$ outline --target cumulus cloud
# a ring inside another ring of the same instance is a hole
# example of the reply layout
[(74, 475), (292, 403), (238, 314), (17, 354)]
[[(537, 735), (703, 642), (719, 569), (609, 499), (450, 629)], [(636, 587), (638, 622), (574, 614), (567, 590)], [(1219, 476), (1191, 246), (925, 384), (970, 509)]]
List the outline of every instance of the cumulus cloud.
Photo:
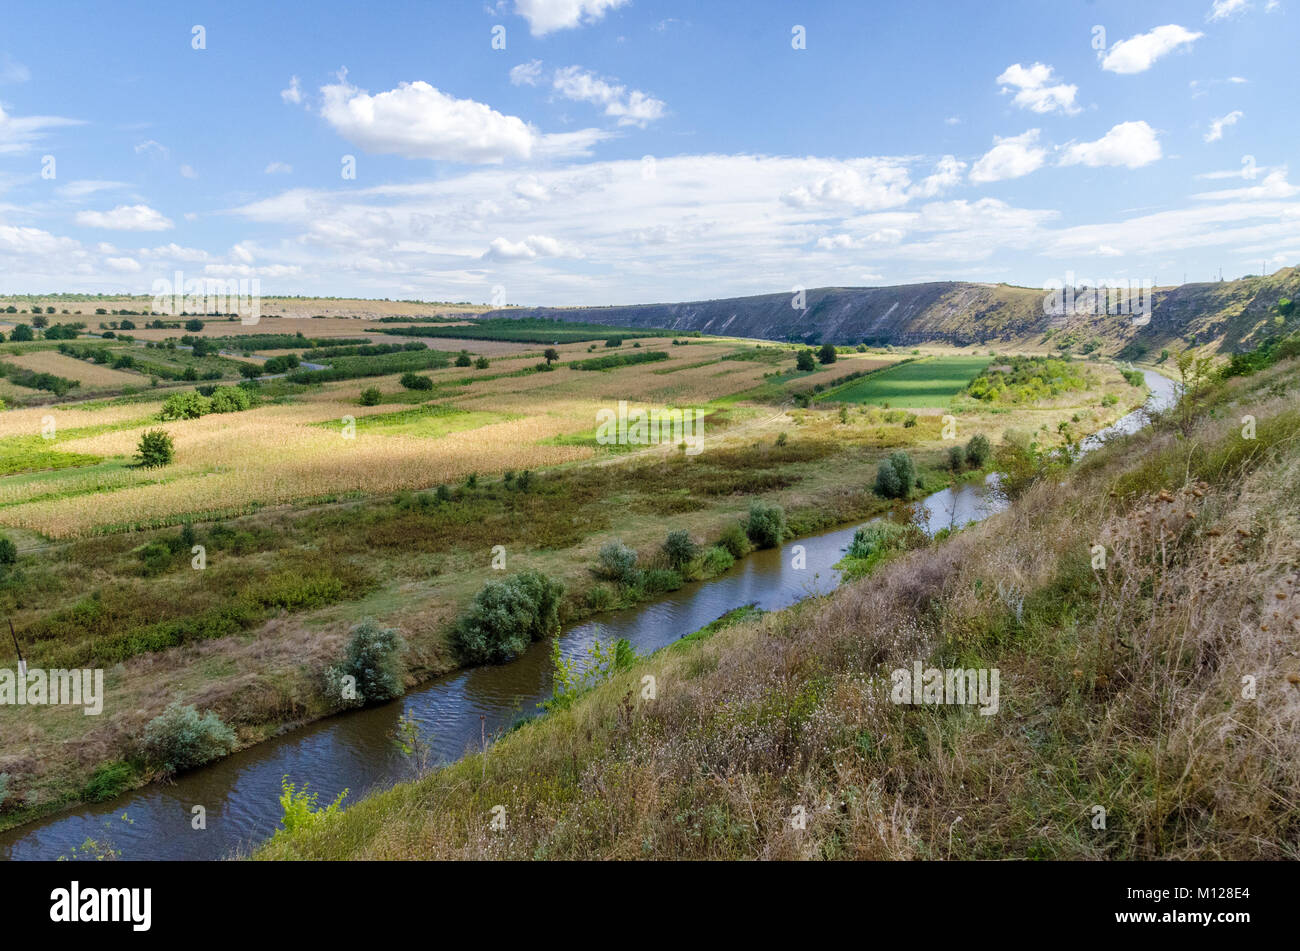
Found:
[(1145, 121), (1131, 121), (1115, 125), (1101, 138), (1091, 142), (1075, 143), (1067, 146), (1061, 159), (1060, 165), (1082, 164), (1093, 167), (1110, 166), (1141, 167), (1161, 159), (1162, 151), (1156, 133)]
[(301, 92), (299, 76), (293, 75), (287, 88), (280, 91), (280, 96), (283, 102), (287, 104), (301, 104), (303, 96)]
[(1214, 0), (1211, 9), (1207, 14), (1207, 20), (1212, 22), (1224, 19), (1245, 11), (1251, 5), (1247, 0)]
[(552, 237), (541, 235), (531, 235), (518, 242), (513, 242), (503, 237), (498, 237), (491, 241), (488, 248), (482, 255), (482, 259), (499, 261), (528, 260), (539, 258), (564, 256), (571, 257), (578, 256), (574, 250), (566, 248), (563, 243)]
[(617, 118), (619, 125), (636, 125), (643, 128), (651, 121), (661, 118), (665, 111), (665, 103), (638, 90), (628, 90), (622, 85), (610, 82), (579, 66), (569, 66), (556, 71), (552, 80), (552, 87), (560, 95), (570, 100), (587, 102), (604, 107), (605, 115)]
[(977, 183), (987, 183), (1022, 177), (1040, 168), (1046, 161), (1047, 151), (1037, 145), (1040, 129), (1030, 129), (1018, 136), (1012, 137), (995, 137), (995, 146), (975, 163), (970, 174), (970, 181)]
[(73, 217), (76, 224), (83, 227), (131, 231), (158, 231), (172, 229), (173, 222), (154, 209), (142, 204), (118, 206), (108, 212), (92, 211), (80, 211)]
[(141, 263), (130, 257), (107, 257), (104, 262), (110, 267), (119, 271), (131, 273), (139, 272), (142, 268)]
[(919, 186), (915, 189), (915, 193), (922, 197), (933, 197), (950, 188), (960, 184), (967, 164), (960, 161), (951, 155), (945, 155), (938, 162), (933, 173), (922, 180)]
[(1179, 25), (1169, 24), (1115, 43), (1101, 58), (1102, 69), (1121, 74), (1136, 74), (1151, 68), (1157, 60), (1180, 47), (1189, 46), (1204, 34), (1190, 31)]
[(784, 193), (782, 197), (784, 202), (794, 207), (806, 209), (840, 206), (863, 210), (874, 210), (899, 206), (907, 202), (910, 179), (906, 166), (897, 161), (884, 159), (863, 159), (846, 162), (818, 162), (816, 167), (824, 171), (808, 184), (802, 184)]
[(541, 60), (535, 59), (525, 63), (518, 64), (509, 71), (509, 79), (513, 85), (523, 85), (536, 86), (540, 82), (543, 64)]
[(1240, 110), (1235, 110), (1222, 117), (1212, 120), (1210, 130), (1204, 135), (1204, 141), (1208, 143), (1222, 140), (1225, 127), (1233, 125), (1244, 115)]
[(607, 11), (623, 6), (628, 0), (515, 0), (515, 12), (527, 20), (531, 35), (542, 36), (555, 31), (574, 28), (580, 25), (593, 23), (601, 19)]
[(1013, 102), (1018, 106), (1040, 114), (1059, 112), (1072, 115), (1080, 111), (1075, 102), (1078, 86), (1053, 82), (1053, 69), (1049, 66), (1035, 61), (1029, 68), (1017, 63), (1007, 68), (996, 80), (1003, 93), (1015, 92)]
[(322, 87), (323, 103), (321, 114), (340, 135), (369, 152), (477, 164), (487, 164), (533, 157), (583, 154), (604, 135), (595, 129), (545, 136), (518, 117), (505, 115), (482, 103), (469, 99), (457, 99), (422, 81), (400, 83), (397, 88), (374, 95), (350, 85), (342, 75), (339, 82)]

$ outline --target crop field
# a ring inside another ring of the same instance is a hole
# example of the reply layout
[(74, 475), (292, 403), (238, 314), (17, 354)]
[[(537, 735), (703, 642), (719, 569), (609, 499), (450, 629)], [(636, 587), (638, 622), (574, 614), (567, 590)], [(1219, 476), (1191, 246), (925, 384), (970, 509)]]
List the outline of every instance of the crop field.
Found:
[(826, 395), (828, 401), (860, 404), (864, 403), (901, 408), (947, 408), (956, 395), (990, 363), (990, 358), (977, 356), (952, 356), (941, 358), (924, 358), (879, 372)]
[(6, 358), (6, 361), (38, 373), (50, 373), (58, 376), (77, 380), (81, 383), (83, 391), (87, 389), (139, 384), (144, 381), (140, 374), (89, 363), (51, 350), (33, 352)]

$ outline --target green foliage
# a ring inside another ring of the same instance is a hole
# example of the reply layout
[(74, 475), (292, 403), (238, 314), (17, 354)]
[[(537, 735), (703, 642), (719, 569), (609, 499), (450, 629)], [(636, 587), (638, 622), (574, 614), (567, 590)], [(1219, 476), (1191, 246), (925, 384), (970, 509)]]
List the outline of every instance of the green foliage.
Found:
[(749, 554), (752, 549), (750, 541), (743, 527), (738, 523), (733, 522), (724, 529), (720, 538), (718, 544), (729, 552), (734, 559), (739, 559)]
[(810, 372), (816, 369), (816, 361), (812, 350), (800, 350), (796, 357), (796, 370), (803, 372)]
[(607, 578), (626, 584), (634, 583), (637, 576), (637, 552), (620, 541), (615, 540), (604, 544), (598, 554), (598, 573)]
[[(354, 627), (345, 655), (341, 663), (330, 670), (328, 676), (331, 692), (343, 676), (353, 676), (357, 695), (345, 702), (359, 706), (370, 703), (378, 703), (401, 696), (404, 691), (402, 656), (406, 646), (405, 642), (395, 629), (379, 627), (374, 621), (367, 619)], [(343, 695), (340, 689), (336, 697)]]
[(745, 527), (746, 536), (756, 547), (762, 549), (780, 546), (785, 536), (787, 528), (784, 510), (778, 505), (757, 500), (751, 503)]
[(906, 452), (900, 450), (893, 453), (879, 464), (873, 488), (876, 494), (884, 498), (904, 499), (909, 497), (916, 480), (915, 464)]
[(619, 639), (606, 645), (598, 639), (588, 646), (586, 663), (582, 664), (578, 658), (564, 658), (557, 638), (552, 645), (551, 657), (553, 676), (553, 696), (541, 704), (548, 712), (569, 709), (578, 698), (619, 673), (630, 669), (636, 658), (635, 650), (627, 639)]
[(164, 401), (160, 416), (164, 420), (196, 419), (213, 411), (212, 401), (195, 390), (171, 395)]
[(142, 750), (148, 762), (169, 775), (193, 768), (228, 754), (234, 747), (236, 740), (234, 731), (227, 726), (214, 711), (201, 715), (194, 706), (174, 702), (146, 726), (142, 743)]
[(733, 566), (735, 559), (727, 548), (720, 545), (715, 545), (706, 550), (700, 560), (700, 569), (705, 576), (710, 577), (724, 573)]
[(136, 777), (136, 772), (127, 762), (117, 761), (98, 766), (80, 793), (80, 797), (84, 802), (95, 803), (102, 802), (116, 797), (132, 787)]
[(290, 383), (305, 384), (321, 383), (443, 368), (450, 364), (450, 355), (444, 352), (430, 349), (411, 351), (404, 350), (371, 356), (353, 356), (330, 359), (330, 368), (322, 370), (299, 369), (289, 373), (285, 379)]
[(456, 357), (454, 362), (456, 367), (468, 367), (472, 365), (472, 360), (468, 352), (462, 350)]
[(988, 464), (992, 457), (992, 447), (988, 438), (983, 434), (975, 434), (967, 443), (965, 449), (965, 461), (971, 468), (982, 469)]
[(174, 444), (171, 436), (164, 429), (146, 430), (142, 435), (138, 444), (136, 457), (140, 466), (147, 468), (157, 468), (170, 464), (174, 457)]
[(152, 576), (160, 574), (168, 569), (173, 562), (174, 554), (171, 548), (164, 541), (155, 540), (143, 546), (137, 554), (142, 563), (144, 576)]
[(262, 365), (262, 373), (271, 375), (280, 374), (299, 367), (301, 361), (296, 354), (286, 354), (267, 359)]
[(308, 793), (309, 783), (304, 783), (301, 790), (297, 790), (294, 783), (289, 782), (287, 774), (282, 777), (282, 794), (279, 800), (282, 808), (281, 823), (284, 831), (290, 833), (316, 824), (337, 813), (350, 790), (345, 788), (331, 804), (323, 809), (318, 808), (318, 793)]
[(654, 362), (668, 359), (667, 351), (645, 350), (643, 351), (614, 354), (572, 362), (568, 365), (573, 369), (587, 371), (597, 371), (610, 369), (623, 366), (649, 362)]
[(361, 392), (359, 401), (361, 406), (369, 406), (378, 405), (382, 400), (382, 395), (380, 390), (375, 387), (370, 387), (365, 389)]
[(531, 643), (559, 630), (559, 605), (565, 588), (561, 583), (530, 569), (502, 581), (489, 581), (481, 588), (453, 630), (452, 643), (466, 663), (500, 663), (513, 659)]
[(14, 542), (6, 536), (0, 535), (0, 566), (6, 567), (15, 564), (17, 559), (17, 548)]
[(474, 362), (475, 368), (481, 370), (489, 368), (490, 362), (486, 356), (479, 356)]
[(817, 358), (822, 365), (829, 365), (835, 363), (837, 358), (837, 354), (835, 346), (829, 342), (823, 344), (817, 353)]
[(658, 329), (632, 329), (591, 323), (554, 320), (543, 318), (480, 318), (467, 325), (459, 324), (451, 326), (383, 328), (380, 332), (395, 335), (552, 344), (575, 343), (609, 338), (612, 332), (623, 338), (660, 336), (665, 332)]
[(433, 382), (431, 378), (411, 372), (402, 375), (399, 380), (400, 385), (409, 390), (433, 390)]
[(669, 533), (662, 547), (662, 551), (670, 566), (679, 571), (684, 569), (699, 555), (699, 547), (693, 540), (688, 532), (684, 530), (678, 530)]
[(1086, 389), (1089, 384), (1078, 364), (1057, 358), (1016, 356), (994, 366), (1009, 366), (1010, 370), (997, 370), (990, 366), (968, 384), (966, 391), (973, 398), (986, 402), (1010, 404), (1032, 403), (1068, 392)]

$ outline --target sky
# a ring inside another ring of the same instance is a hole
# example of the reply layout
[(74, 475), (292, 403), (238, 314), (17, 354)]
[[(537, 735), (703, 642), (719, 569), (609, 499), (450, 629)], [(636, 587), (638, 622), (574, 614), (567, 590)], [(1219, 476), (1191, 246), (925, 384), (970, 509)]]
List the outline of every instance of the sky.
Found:
[(590, 305), (707, 299), (817, 287), (969, 280), (1047, 287), (1050, 282), (1152, 280), (1162, 285), (1233, 277), (1300, 263), (1300, 188), (1288, 180), (1295, 149), (1300, 0), (999, 0), (987, 3), (590, 0), (256, 3), (86, 3), (8, 0), (0, 11), (0, 293), (152, 293), (160, 279), (258, 278), (261, 293), (543, 305)]

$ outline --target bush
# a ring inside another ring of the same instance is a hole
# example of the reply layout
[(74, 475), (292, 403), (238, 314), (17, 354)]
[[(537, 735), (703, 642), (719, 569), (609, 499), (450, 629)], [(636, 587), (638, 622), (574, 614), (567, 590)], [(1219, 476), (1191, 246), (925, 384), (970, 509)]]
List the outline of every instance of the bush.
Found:
[(778, 547), (784, 539), (787, 529), (784, 512), (779, 505), (754, 500), (750, 507), (745, 529), (748, 538), (758, 549)]
[(433, 381), (428, 377), (411, 372), (407, 372), (401, 376), (399, 381), (402, 386), (407, 389), (420, 391), (433, 389)]
[(301, 362), (297, 355), (293, 354), (275, 356), (263, 362), (261, 371), (265, 374), (280, 374), (299, 367)]
[(824, 365), (834, 364), (837, 358), (837, 354), (835, 346), (829, 342), (822, 345), (818, 353), (818, 360)]
[(456, 358), (454, 362), (455, 366), (460, 367), (468, 367), (472, 365), (472, 360), (468, 352), (462, 351)]
[(718, 545), (726, 550), (735, 560), (744, 557), (751, 551), (752, 547), (745, 531), (739, 523), (731, 523), (722, 533)]
[(184, 324), (184, 328), (188, 331), (193, 332), (201, 332), (204, 328), (204, 324), (202, 320), (198, 319), (190, 319)]
[(481, 370), (489, 368), (490, 362), (486, 356), (480, 356), (474, 363), (475, 368)]
[(559, 627), (559, 606), (564, 590), (563, 584), (534, 571), (525, 571), (502, 581), (489, 581), (480, 590), (453, 630), (452, 642), (463, 661), (473, 663), (499, 663), (511, 660), (531, 643), (557, 631)]
[(600, 550), (598, 556), (599, 567), (598, 572), (605, 577), (623, 583), (633, 583), (636, 579), (637, 552), (619, 541), (615, 540), (607, 543)]
[(661, 548), (670, 566), (679, 571), (687, 567), (698, 555), (699, 551), (698, 547), (686, 530), (680, 530), (669, 533)]
[(992, 458), (992, 447), (986, 435), (976, 433), (968, 442), (966, 446), (966, 461), (969, 466), (980, 469), (984, 468)]
[(222, 413), (237, 412), (249, 409), (252, 404), (252, 400), (247, 391), (234, 386), (219, 386), (214, 389), (211, 396), (211, 408), (214, 413)]
[(196, 419), (211, 412), (213, 408), (211, 400), (196, 391), (174, 394), (165, 400), (160, 415), (163, 420)]
[(236, 742), (235, 732), (227, 726), (215, 712), (200, 715), (194, 706), (172, 702), (165, 711), (146, 726), (142, 745), (146, 760), (168, 775), (196, 767), (230, 753)]
[(720, 545), (715, 545), (706, 550), (701, 560), (701, 570), (707, 576), (712, 576), (724, 573), (734, 565), (734, 558), (728, 549)]
[(959, 472), (963, 469), (966, 463), (966, 451), (959, 444), (949, 447), (947, 455), (948, 466), (954, 473)]
[(355, 678), (356, 698), (343, 698), (345, 704), (361, 705), (386, 701), (402, 695), (404, 688), (401, 655), (407, 645), (395, 629), (380, 627), (368, 618), (353, 628), (345, 656), (342, 662), (331, 669), (329, 675), (330, 689), (338, 688), (337, 696), (342, 698), (341, 679), (345, 675)]
[(169, 545), (162, 541), (156, 540), (145, 545), (139, 550), (138, 555), (143, 565), (144, 575), (149, 576), (160, 574), (170, 566), (174, 557), (174, 553)]
[(888, 459), (879, 464), (872, 490), (878, 495), (884, 498), (897, 498), (901, 496), (902, 492), (901, 484), (896, 471)]
[(9, 566), (14, 564), (17, 559), (17, 549), (15, 544), (11, 539), (6, 536), (0, 536), (0, 566)]
[(796, 369), (800, 371), (811, 371), (816, 369), (816, 362), (812, 350), (800, 350), (797, 355), (796, 360)]
[(873, 488), (876, 493), (885, 498), (908, 498), (916, 479), (915, 465), (908, 454), (900, 450), (893, 453), (885, 460), (880, 463)]
[(138, 445), (136, 457), (140, 465), (145, 468), (155, 468), (164, 466), (171, 463), (174, 457), (174, 443), (169, 434), (163, 430), (148, 430), (142, 434)]
[(361, 406), (371, 406), (378, 405), (382, 399), (381, 391), (375, 387), (369, 387), (361, 392), (359, 401)]
[(640, 580), (642, 590), (646, 595), (676, 590), (682, 587), (684, 580), (678, 570), (657, 568), (647, 570), (642, 573)]
[(130, 788), (135, 778), (135, 772), (127, 762), (119, 761), (98, 766), (81, 792), (80, 799), (92, 803), (102, 802), (115, 797)]

